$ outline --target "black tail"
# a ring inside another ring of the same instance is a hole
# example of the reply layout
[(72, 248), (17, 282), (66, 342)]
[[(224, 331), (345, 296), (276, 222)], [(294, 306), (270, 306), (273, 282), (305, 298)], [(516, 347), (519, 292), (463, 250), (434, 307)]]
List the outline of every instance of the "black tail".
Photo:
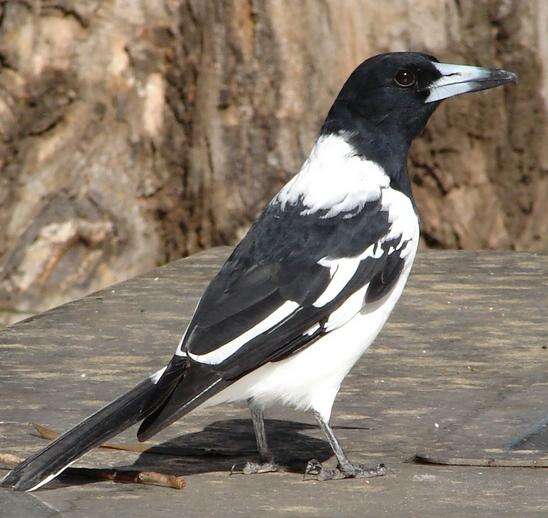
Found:
[[(201, 364), (188, 362), (183, 375), (179, 377), (176, 386), (171, 385), (165, 392), (169, 397), (156, 396), (157, 399), (163, 399), (163, 404), (145, 418), (136, 435), (140, 441), (145, 441), (175, 421), (195, 408), (208, 399), (233, 383), (233, 381), (227, 381), (219, 377), (210, 367)], [(165, 377), (170, 371), (170, 365), (163, 376)], [(158, 385), (162, 384), (161, 378)]]
[(16, 490), (31, 491), (38, 488), (54, 478), (76, 460), (90, 450), (141, 420), (155, 408), (150, 405), (151, 397), (155, 389), (154, 375), (139, 384), (128, 392), (83, 421), (51, 443), (47, 447), (28, 458), (7, 474), (0, 484), (4, 487), (11, 487)]

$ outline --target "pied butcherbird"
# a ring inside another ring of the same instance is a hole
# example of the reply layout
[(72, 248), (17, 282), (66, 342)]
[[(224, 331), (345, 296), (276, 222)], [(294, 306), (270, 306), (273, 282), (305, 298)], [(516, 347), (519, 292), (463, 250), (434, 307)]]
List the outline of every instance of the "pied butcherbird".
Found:
[(206, 289), (170, 363), (15, 468), (3, 479), (3, 486), (32, 491), (52, 479), (84, 453), (137, 422), (142, 421), (137, 436), (144, 441), (193, 409), (236, 401), (249, 402), (260, 459), (245, 466), (244, 473), (276, 470), (275, 457), (267, 446), (262, 409), (276, 403), (312, 411), (338, 459), (337, 469), (326, 469), (317, 461), (308, 462), (306, 472), (321, 479), (383, 475), (385, 466), (366, 467), (349, 461), (329, 425), (333, 402), (345, 376), (373, 342), (399, 299), (413, 264), (419, 239), (419, 222), (405, 163), (409, 147), (443, 99), (516, 81), (515, 73), (442, 63), (426, 54), (402, 52), (378, 55), (363, 62), (351, 74), (332, 105), (312, 151), (299, 172), (273, 198)]

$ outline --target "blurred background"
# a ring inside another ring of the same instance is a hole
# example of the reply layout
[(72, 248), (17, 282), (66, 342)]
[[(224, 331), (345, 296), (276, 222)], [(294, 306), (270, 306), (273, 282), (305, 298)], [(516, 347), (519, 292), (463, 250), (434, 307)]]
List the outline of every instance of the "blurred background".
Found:
[(548, 98), (548, 0), (213, 0), (28, 0), (0, 1), (0, 324), (4, 325), (208, 247), (236, 242), (272, 195), (297, 170), (308, 153), (327, 110), (346, 77), (365, 57), (381, 52), (407, 50), (426, 51), (443, 61), (505, 68), (520, 74), (520, 85), (462, 97), (441, 106), (412, 150), (409, 164), (422, 221), (423, 247), (481, 249), (548, 250), (548, 133), (546, 117)]

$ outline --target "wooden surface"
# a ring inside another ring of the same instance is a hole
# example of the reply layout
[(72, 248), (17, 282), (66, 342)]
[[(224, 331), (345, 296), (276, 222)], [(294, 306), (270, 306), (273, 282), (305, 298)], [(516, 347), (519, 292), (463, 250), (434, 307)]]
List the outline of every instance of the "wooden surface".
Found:
[[(181, 491), (164, 488), (64, 479), (30, 495), (0, 490), (0, 516), (54, 516), (59, 510), (68, 516), (115, 515), (119, 517), (158, 515), (167, 511), (182, 516), (255, 516), (262, 511), (281, 516), (464, 516), (473, 513), (494, 516), (547, 516), (548, 469), (418, 465), (409, 460), (418, 452), (433, 452), (439, 455), (543, 460), (548, 455), (548, 381), (546, 256), (522, 253), (452, 252), (421, 252), (401, 302), (373, 348), (360, 361), (345, 382), (335, 405), (332, 422), (352, 459), (361, 462), (386, 462), (390, 473), (382, 479), (323, 482), (303, 481), (300, 472), (311, 457), (333, 463), (330, 450), (310, 416), (285, 409), (273, 409), (267, 413), (267, 429), (272, 447), (289, 472), (251, 476), (227, 476), (232, 465), (254, 455), (254, 443), (249, 416), (242, 406), (217, 407), (193, 413), (155, 437), (155, 442), (178, 448), (180, 457), (95, 450), (75, 466), (138, 466), (187, 476), (188, 487)], [(27, 422), (40, 422), (61, 430), (70, 426), (163, 365), (171, 355), (203, 289), (229, 250), (215, 249), (153, 271), (149, 274), (57, 308), (0, 332), (0, 451), (26, 456), (45, 444), (31, 434)], [(116, 440), (134, 441), (134, 428)], [(202, 448), (212, 448), (210, 455), (197, 455)]]

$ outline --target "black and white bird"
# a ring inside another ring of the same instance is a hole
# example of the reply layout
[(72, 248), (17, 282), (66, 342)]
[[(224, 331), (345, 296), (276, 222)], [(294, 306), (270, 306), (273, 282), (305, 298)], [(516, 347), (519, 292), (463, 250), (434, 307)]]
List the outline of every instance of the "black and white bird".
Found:
[(328, 425), (333, 403), (344, 377), (376, 338), (399, 298), (410, 273), (419, 240), (419, 222), (406, 167), (406, 158), (412, 140), (419, 134), (440, 102), (449, 97), (494, 87), (516, 80), (516, 75), (507, 71), (441, 63), (430, 55), (403, 52), (378, 55), (363, 62), (349, 77), (330, 109), (318, 139), (300, 171), (275, 196), (205, 290), (192, 319), (169, 364), (17, 466), (2, 480), (2, 486), (31, 491), (45, 484), (89, 450), (141, 420), (137, 438), (144, 441), (195, 408), (244, 400), (250, 405), (260, 458), (259, 463), (248, 463), (246, 473), (276, 470), (275, 458), (267, 447), (262, 409), (276, 403), (312, 411), (338, 459), (338, 468), (329, 471), (316, 462), (309, 463), (307, 471), (322, 479), (383, 475), (384, 465), (369, 468), (351, 463)]

